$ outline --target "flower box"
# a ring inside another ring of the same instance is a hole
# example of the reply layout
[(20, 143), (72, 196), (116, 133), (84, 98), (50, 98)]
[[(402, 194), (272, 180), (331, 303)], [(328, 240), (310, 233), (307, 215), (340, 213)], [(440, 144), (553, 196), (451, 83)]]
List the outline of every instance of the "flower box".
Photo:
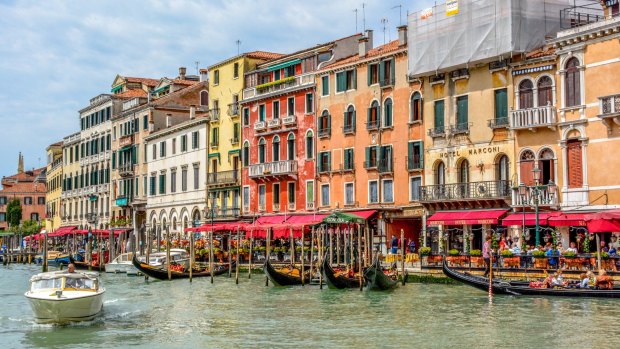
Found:
[(485, 266), (483, 257), (479, 256), (471, 256), (470, 259), (471, 265), (477, 267), (483, 267)]
[(543, 258), (534, 258), (534, 267), (537, 268), (542, 269), (546, 269), (549, 267), (548, 260), (549, 259)]
[(437, 265), (442, 262), (443, 258), (443, 256), (441, 255), (429, 255), (427, 258), (427, 263), (430, 264), (432, 263), (433, 264)]
[(506, 268), (519, 268), (520, 266), (520, 257), (516, 256), (518, 257), (507, 257), (503, 258), (503, 267)]
[(463, 267), (467, 265), (467, 256), (447, 256), (446, 259), (450, 266), (459, 265), (457, 266)]

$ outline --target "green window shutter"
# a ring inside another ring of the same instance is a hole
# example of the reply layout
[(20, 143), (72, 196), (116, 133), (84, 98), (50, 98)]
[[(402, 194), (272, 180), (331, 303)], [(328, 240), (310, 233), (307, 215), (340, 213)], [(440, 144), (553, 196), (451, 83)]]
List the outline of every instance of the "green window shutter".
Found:
[(457, 123), (460, 125), (466, 124), (468, 121), (468, 101), (467, 96), (462, 96), (464, 97), (458, 97), (457, 100)]
[(345, 149), (344, 158), (344, 169), (349, 169), (350, 158), (350, 154), (349, 149)]
[(410, 170), (415, 168), (414, 163), (414, 151), (415, 143), (413, 142), (409, 142), (408, 145), (408, 163), (407, 168)]
[(376, 109), (377, 120), (377, 124), (380, 128), (381, 126), (381, 109), (379, 105), (380, 104), (377, 104)]
[(324, 96), (329, 95), (329, 76), (323, 76), (322, 79), (322, 95)]
[(138, 147), (136, 144), (131, 150), (132, 160), (132, 164), (137, 164), (137, 155)]
[(370, 86), (371, 84), (371, 66), (369, 63), (367, 66), (367, 85)]
[(357, 111), (353, 110), (351, 120), (352, 124), (351, 126), (355, 128), (356, 122), (356, 112)]
[(367, 109), (367, 123), (370, 123), (371, 119), (371, 116), (372, 108), (373, 107)]
[(443, 128), (444, 126), (444, 102), (443, 100), (441, 101), (436, 101), (435, 104), (434, 127), (437, 128)]
[(365, 150), (365, 160), (366, 166), (364, 167), (369, 167), (370, 159), (370, 155), (371, 147), (366, 147)]
[(495, 118), (498, 119), (507, 118), (508, 114), (507, 101), (507, 93), (506, 89), (502, 89), (500, 90), (496, 90), (495, 93)]
[(425, 142), (421, 141), (417, 143), (419, 151), (420, 164), (420, 168), (424, 168), (424, 143)]
[(357, 89), (357, 69), (354, 69), (353, 72), (353, 89)]
[(332, 133), (331, 132), (331, 116), (329, 113), (327, 116), (327, 128), (328, 132)]
[(381, 61), (379, 67), (379, 82), (382, 84), (385, 78), (385, 71), (384, 73), (385, 67), (385, 61)]
[(116, 152), (113, 152), (112, 155), (112, 169), (116, 169)]
[(349, 126), (347, 122), (347, 118), (348, 114), (347, 116), (348, 112), (346, 110), (343, 114), (343, 123), (345, 127)]
[(394, 58), (391, 58), (390, 63), (391, 61), (390, 66), (391, 70), (390, 73), (390, 77), (395, 85), (395, 62)]
[(327, 159), (326, 166), (327, 164), (326, 168), (327, 166), (326, 170), (328, 171), (331, 171), (331, 152), (327, 152), (326, 154)]

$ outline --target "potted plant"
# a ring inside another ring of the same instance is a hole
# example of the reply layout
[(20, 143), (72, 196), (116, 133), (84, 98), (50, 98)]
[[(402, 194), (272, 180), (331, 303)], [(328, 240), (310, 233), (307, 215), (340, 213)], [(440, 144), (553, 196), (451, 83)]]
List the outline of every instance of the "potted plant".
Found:
[[(606, 260), (609, 259), (609, 253), (602, 251), (600, 256), (602, 260)], [(598, 252), (596, 252), (592, 254), (593, 258), (598, 259)]]
[(507, 258), (513, 257), (513, 252), (509, 250), (502, 250), (504, 251), (500, 251), (502, 252), (500, 253), (502, 257)]
[(470, 251), (470, 262), (477, 267), (480, 267), (484, 266), (484, 260), (482, 257), (482, 251), (479, 249), (474, 249)]
[(569, 251), (565, 252), (562, 256), (565, 258), (571, 259), (576, 257), (576, 253), (572, 251)]
[(546, 269), (548, 268), (548, 261), (546, 258), (545, 252), (543, 251), (534, 251), (533, 250), (532, 255), (534, 258), (534, 266), (535, 268)]
[(532, 254), (533, 257), (536, 258), (545, 258), (545, 252), (543, 251), (533, 251)]
[(419, 250), (420, 257), (421, 256), (426, 256), (430, 255), (431, 249), (430, 247), (421, 247)]
[(456, 249), (450, 249), (448, 252), (449, 256), (457, 256), (459, 255), (459, 251)]

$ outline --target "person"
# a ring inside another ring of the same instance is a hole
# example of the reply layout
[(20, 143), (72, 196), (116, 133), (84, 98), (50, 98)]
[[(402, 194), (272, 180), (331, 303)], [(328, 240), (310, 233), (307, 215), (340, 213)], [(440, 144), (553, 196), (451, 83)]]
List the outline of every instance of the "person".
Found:
[(610, 257), (615, 257), (619, 256), (617, 254), (617, 250), (615, 246), (611, 246), (609, 249), (609, 253), (608, 251)]
[(590, 288), (590, 282), (592, 277), (593, 279), (593, 275), (591, 271), (586, 272), (588, 273), (583, 273), (580, 275), (580, 279), (581, 281), (579, 287), (579, 288), (583, 289), (587, 289)]
[(570, 252), (575, 253), (576, 255), (577, 251), (575, 242), (570, 242), (570, 247), (566, 248), (566, 250), (562, 253)]
[(546, 276), (541, 285), (541, 288), (552, 288), (553, 286), (553, 275), (548, 275), (546, 270), (545, 273)]
[(75, 265), (73, 263), (69, 263), (71, 264), (68, 264), (67, 273), (75, 273)]
[(521, 253), (521, 250), (518, 243), (514, 243), (511, 251), (512, 251), (513, 254), (517, 255)]
[(415, 249), (416, 245), (414, 239), (411, 239), (409, 243), (409, 252), (411, 253), (415, 253)]
[(502, 251), (506, 249), (507, 248), (507, 244), (505, 239), (506, 238), (502, 236), (499, 243), (499, 247), (500, 251)]
[(391, 241), (391, 253), (393, 254), (397, 254), (398, 252), (398, 239), (395, 234), (394, 236), (393, 234)]
[(604, 252), (609, 252), (609, 248), (606, 245), (605, 241), (601, 241), (600, 243), (601, 247), (601, 251)]
[[(79, 278), (69, 277), (67, 277), (65, 281), (65, 287), (68, 288), (77, 288), (82, 287), (83, 284)], [(69, 263), (67, 269), (67, 273), (70, 274), (75, 274), (75, 266), (73, 263)]]
[(549, 265), (552, 267), (557, 267), (558, 265), (558, 257), (557, 257), (559, 254), (558, 250), (553, 248), (547, 249), (546, 256), (549, 257)]
[(558, 270), (555, 274), (554, 272), (554, 277), (552, 280), (552, 285), (555, 287), (563, 287), (567, 286), (568, 283), (564, 280), (562, 273), (562, 269), (558, 269)]
[(613, 289), (613, 282), (609, 276), (607, 274), (605, 270), (601, 269), (600, 271), (599, 269), (599, 275), (596, 279), (595, 284), (594, 286), (598, 289), (603, 290), (609, 290)]
[(483, 246), (482, 252), (483, 260), (484, 258), (485, 268), (484, 277), (487, 277), (490, 272), (490, 260), (492, 251), (491, 250), (491, 238), (492, 237), (488, 236)]
[(507, 248), (509, 249), (513, 247), (513, 241), (511, 236), (508, 236), (507, 241), (506, 239)]

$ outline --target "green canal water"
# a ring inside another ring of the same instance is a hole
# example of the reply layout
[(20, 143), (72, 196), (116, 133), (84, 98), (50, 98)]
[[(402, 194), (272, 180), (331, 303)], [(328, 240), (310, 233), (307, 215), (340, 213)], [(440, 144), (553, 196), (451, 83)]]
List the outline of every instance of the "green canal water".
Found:
[(620, 302), (613, 300), (583, 299), (495, 297), (491, 306), (486, 293), (461, 285), (408, 284), (391, 292), (361, 292), (357, 290), (321, 290), (316, 286), (284, 288), (265, 287), (263, 275), (254, 274), (250, 281), (245, 274), (238, 284), (226, 277), (217, 277), (212, 285), (208, 279), (195, 279), (193, 283), (182, 280), (173, 282), (145, 281), (144, 278), (107, 274), (103, 276), (106, 291), (103, 314), (93, 321), (62, 326), (34, 324), (31, 310), (23, 294), (27, 290), (29, 277), (39, 271), (39, 267), (22, 265), (0, 266), (0, 348), (44, 347), (55, 348), (115, 348), (130, 347), (163, 348), (446, 348), (525, 348), (544, 347), (567, 348), (616, 348), (620, 340), (618, 321), (620, 314)]

